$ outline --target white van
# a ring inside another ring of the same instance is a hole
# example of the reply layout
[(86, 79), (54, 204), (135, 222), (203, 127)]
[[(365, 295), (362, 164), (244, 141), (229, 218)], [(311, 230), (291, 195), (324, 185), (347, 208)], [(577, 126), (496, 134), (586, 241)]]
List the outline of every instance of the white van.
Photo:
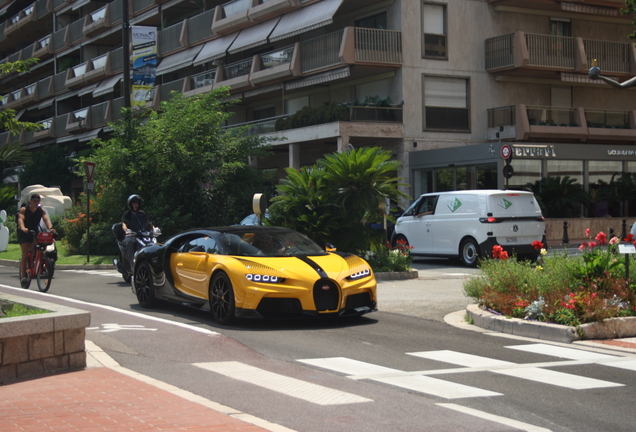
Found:
[(535, 197), (531, 192), (507, 190), (466, 190), (423, 194), (411, 205), (397, 221), (391, 242), (394, 246), (399, 239), (410, 245), (412, 256), (433, 256), (453, 258), (459, 258), (468, 266), (475, 266), (480, 257), (492, 256), (493, 246), (500, 245), (511, 257), (514, 252), (519, 258), (537, 259), (539, 252), (531, 245), (535, 241), (541, 241), (546, 249), (545, 221)]

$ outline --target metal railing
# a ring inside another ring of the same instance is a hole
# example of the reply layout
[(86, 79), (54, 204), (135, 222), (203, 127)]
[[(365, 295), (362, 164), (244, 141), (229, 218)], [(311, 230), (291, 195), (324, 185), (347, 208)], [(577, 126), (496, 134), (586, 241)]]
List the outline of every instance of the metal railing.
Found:
[(162, 55), (165, 53), (173, 51), (181, 47), (180, 37), (183, 26), (183, 21), (166, 28), (158, 33), (158, 40), (159, 54)]
[(228, 80), (234, 78), (247, 75), (250, 73), (252, 65), (253, 58), (249, 58), (244, 60), (226, 65), (223, 66), (224, 74), (224, 80)]
[(279, 116), (272, 117), (265, 119), (261, 119), (243, 123), (224, 126), (223, 129), (229, 129), (241, 127), (247, 127), (245, 133), (248, 135), (255, 135), (274, 132), (276, 131), (275, 125), (277, 120), (290, 116), (288, 115), (281, 115)]
[(529, 55), (529, 65), (566, 69), (575, 69), (574, 46), (574, 37), (569, 37), (532, 34), (526, 34), (525, 37)]
[(515, 125), (516, 121), (516, 108), (513, 104), (512, 106), (493, 108), (487, 110), (488, 116), (488, 128), (491, 128), (500, 126)]
[(585, 116), (588, 127), (593, 128), (603, 128), (626, 129), (630, 129), (629, 115), (628, 111), (593, 110), (586, 109), (585, 108)]
[(193, 89), (197, 89), (199, 88), (213, 85), (215, 80), (216, 74), (216, 69), (191, 76), (191, 84)]
[(212, 32), (211, 28), (215, 10), (212, 9), (201, 14), (195, 16), (189, 19), (187, 30), (188, 43), (193, 45), (202, 40), (207, 39), (212, 36)]
[(581, 126), (575, 122), (575, 109), (573, 108), (550, 107), (534, 106), (528, 106), (526, 107), (528, 119), (530, 125), (549, 126)]
[(251, 1), (249, 0), (233, 0), (221, 5), (223, 12), (223, 17), (226, 18), (249, 9)]
[(587, 59), (589, 65), (591, 65), (593, 60), (597, 59), (601, 68), (604, 73), (610, 72), (630, 74), (630, 59), (629, 54), (630, 44), (626, 43), (603, 41), (584, 39), (583, 41)]
[(379, 63), (398, 64), (402, 64), (402, 43), (400, 31), (363, 28), (355, 28), (355, 58), (356, 62), (366, 62)]
[(341, 63), (339, 53), (344, 30), (340, 30), (335, 32), (307, 40), (301, 43), (301, 69), (303, 73), (323, 68)]
[(361, 121), (384, 122), (397, 122), (402, 123), (403, 119), (403, 111), (402, 107), (380, 107), (358, 106), (349, 106), (350, 114), (350, 121)]
[(513, 42), (514, 34), (508, 34), (491, 38), (485, 40), (486, 66), (486, 70), (488, 70), (512, 66), (514, 65)]
[(264, 68), (270, 68), (289, 63), (292, 61), (294, 50), (294, 44), (277, 50), (262, 54), (260, 56), (261, 61)]

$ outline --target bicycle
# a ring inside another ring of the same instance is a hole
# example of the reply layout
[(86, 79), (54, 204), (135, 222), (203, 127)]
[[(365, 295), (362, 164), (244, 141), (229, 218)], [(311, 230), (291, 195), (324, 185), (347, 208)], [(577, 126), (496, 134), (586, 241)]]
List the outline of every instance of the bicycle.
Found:
[(27, 256), (26, 281), (22, 286), (25, 290), (29, 288), (34, 274), (37, 281), (38, 287), (41, 292), (47, 292), (50, 287), (54, 269), (52, 260), (44, 254), (48, 246), (54, 242), (54, 233), (50, 232), (43, 232), (37, 233), (31, 229), (29, 233), (34, 240)]

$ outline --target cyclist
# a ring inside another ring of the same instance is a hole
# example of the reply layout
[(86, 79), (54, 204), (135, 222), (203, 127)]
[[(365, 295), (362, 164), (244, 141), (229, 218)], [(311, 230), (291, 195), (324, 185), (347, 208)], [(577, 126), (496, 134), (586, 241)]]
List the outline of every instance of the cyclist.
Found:
[(137, 246), (134, 233), (154, 228), (150, 223), (149, 217), (141, 208), (143, 201), (140, 195), (134, 194), (129, 196), (127, 203), (128, 210), (122, 215), (122, 228), (127, 234), (123, 242), (126, 247), (128, 258), (131, 270), (133, 267), (133, 261)]
[(21, 279), (21, 285), (24, 286), (27, 282), (26, 274), (27, 258), (29, 251), (32, 246), (34, 240), (29, 232), (32, 231), (39, 232), (40, 221), (44, 221), (45, 227), (50, 231), (55, 232), (51, 222), (45, 209), (40, 206), (41, 198), (39, 194), (33, 194), (30, 198), (29, 204), (20, 208), (18, 215), (18, 240), (21, 247), (20, 275)]

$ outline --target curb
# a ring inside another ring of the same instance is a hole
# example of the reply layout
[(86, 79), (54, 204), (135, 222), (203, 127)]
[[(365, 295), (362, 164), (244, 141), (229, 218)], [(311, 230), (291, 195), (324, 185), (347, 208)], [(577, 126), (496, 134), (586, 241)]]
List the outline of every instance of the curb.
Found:
[(520, 336), (549, 341), (569, 343), (582, 340), (597, 340), (636, 337), (636, 317), (611, 318), (600, 322), (587, 323), (578, 327), (524, 320), (517, 318), (510, 318), (492, 313), (479, 308), (477, 304), (467, 305), (466, 312), (467, 318), (476, 326), (488, 330)]
[(417, 270), (411, 270), (413, 271), (395, 272), (383, 272), (375, 273), (375, 277), (376, 281), (396, 280), (400, 280), (417, 279), (419, 274)]
[[(115, 269), (115, 266), (111, 264), (92, 264), (87, 264), (68, 265), (58, 264), (55, 265), (55, 269), (66, 270), (85, 270), (108, 269)], [(19, 267), (19, 261), (9, 260), (4, 260), (0, 259), (0, 265), (11, 267)]]

